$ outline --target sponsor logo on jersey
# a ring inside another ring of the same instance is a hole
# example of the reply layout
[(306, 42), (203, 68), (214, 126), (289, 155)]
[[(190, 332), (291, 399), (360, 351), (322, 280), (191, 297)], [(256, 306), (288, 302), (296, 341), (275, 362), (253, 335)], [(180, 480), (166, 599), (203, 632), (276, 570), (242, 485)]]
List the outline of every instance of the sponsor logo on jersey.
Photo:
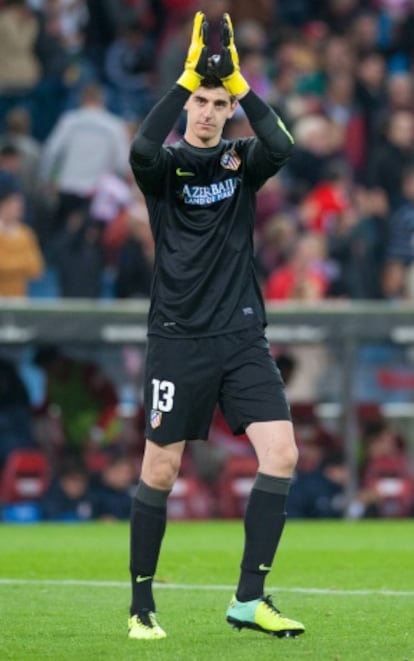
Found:
[(221, 158), (220, 163), (223, 168), (234, 171), (238, 170), (241, 164), (241, 159), (235, 150), (232, 149), (224, 153)]
[(150, 415), (150, 424), (153, 429), (154, 429), (158, 428), (161, 424), (162, 420), (162, 412), (158, 411), (159, 410), (152, 409)]
[(194, 205), (210, 205), (232, 197), (239, 184), (239, 178), (234, 177), (225, 180), (210, 184), (209, 186), (184, 185), (180, 195), (185, 204)]

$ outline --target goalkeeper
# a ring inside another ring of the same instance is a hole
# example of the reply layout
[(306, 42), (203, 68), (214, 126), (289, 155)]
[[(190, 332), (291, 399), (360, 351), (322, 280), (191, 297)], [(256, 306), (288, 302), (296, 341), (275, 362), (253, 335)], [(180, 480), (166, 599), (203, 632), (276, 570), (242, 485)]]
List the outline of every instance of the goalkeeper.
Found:
[[(258, 469), (245, 514), (245, 542), (239, 582), (226, 614), (227, 622), (240, 629), (246, 627), (277, 636), (296, 636), (304, 631), (303, 625), (282, 615), (264, 592), (264, 581), (271, 568), (285, 522), (286, 497), (298, 454), (281, 376), (270, 353), (264, 330), (266, 323), (265, 310), (253, 264), (253, 232), (255, 216), (255, 194), (262, 184), (279, 170), (291, 153), (293, 140), (279, 117), (253, 92), (241, 74), (229, 14), (224, 15), (221, 22), (221, 52), (209, 58), (206, 18), (200, 11), (195, 15), (192, 38), (183, 72), (177, 82), (145, 118), (132, 143), (130, 159), (135, 178), (146, 199), (155, 243), (155, 260), (149, 316), (145, 379), (146, 443), (139, 483), (133, 502), (130, 535), (130, 565), (132, 593), (128, 631), (129, 638), (155, 640), (166, 636), (157, 619), (152, 586), (166, 524), (167, 500), (179, 470), (185, 442), (207, 437), (214, 409), (218, 402), (234, 434), (246, 433), (257, 455)], [(223, 126), (233, 115), (239, 102), (257, 136), (229, 141), (222, 139)], [(188, 112), (184, 137), (177, 145), (162, 145), (184, 109)]]

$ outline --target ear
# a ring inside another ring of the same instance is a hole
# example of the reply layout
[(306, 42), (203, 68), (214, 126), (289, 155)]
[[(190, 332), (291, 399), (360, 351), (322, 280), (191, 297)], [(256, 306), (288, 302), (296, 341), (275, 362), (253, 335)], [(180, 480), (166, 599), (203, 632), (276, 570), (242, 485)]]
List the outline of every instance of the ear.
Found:
[(232, 98), (231, 101), (230, 108), (228, 116), (228, 119), (231, 119), (236, 111), (237, 108), (239, 104), (237, 98)]

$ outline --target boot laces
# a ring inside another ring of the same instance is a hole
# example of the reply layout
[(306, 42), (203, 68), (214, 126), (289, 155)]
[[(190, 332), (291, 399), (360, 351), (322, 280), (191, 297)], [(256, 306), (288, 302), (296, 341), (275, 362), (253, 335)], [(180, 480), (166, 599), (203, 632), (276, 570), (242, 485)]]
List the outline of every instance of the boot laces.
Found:
[(154, 628), (158, 625), (154, 613), (148, 610), (143, 610), (139, 612), (137, 616), (142, 625), (148, 628)]
[(270, 595), (268, 595), (262, 598), (263, 601), (266, 605), (269, 610), (271, 610), (271, 612), (275, 614), (280, 615), (280, 612), (273, 603), (272, 598)]

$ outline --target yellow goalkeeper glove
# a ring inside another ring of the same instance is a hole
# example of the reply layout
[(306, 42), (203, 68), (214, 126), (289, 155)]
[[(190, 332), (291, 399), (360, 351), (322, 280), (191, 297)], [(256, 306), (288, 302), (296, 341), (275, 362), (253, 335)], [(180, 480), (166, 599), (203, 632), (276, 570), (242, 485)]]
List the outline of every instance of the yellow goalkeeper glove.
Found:
[(216, 74), (221, 80), (224, 86), (232, 96), (239, 96), (248, 92), (250, 88), (247, 82), (240, 72), (239, 56), (234, 41), (234, 33), (231, 19), (228, 13), (225, 13), (222, 18), (220, 24), (221, 52), (219, 57), (215, 56), (211, 59)]
[(199, 10), (195, 15), (193, 23), (193, 28), (190, 46), (187, 55), (185, 63), (184, 71), (178, 79), (177, 83), (192, 93), (199, 87), (201, 80), (208, 74), (208, 49), (207, 45), (208, 23), (204, 14)]

